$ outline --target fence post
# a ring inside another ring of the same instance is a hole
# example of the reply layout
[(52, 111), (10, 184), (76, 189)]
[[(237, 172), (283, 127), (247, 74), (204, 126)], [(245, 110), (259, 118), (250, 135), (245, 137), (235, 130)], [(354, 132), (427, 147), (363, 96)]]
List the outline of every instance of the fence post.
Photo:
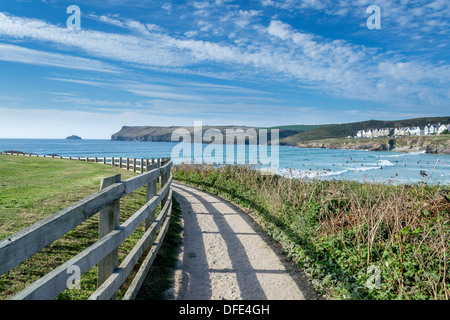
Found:
[(122, 168), (122, 157), (119, 158), (120, 164), (119, 162), (119, 167)]
[[(146, 202), (147, 202), (156, 195), (156, 179), (147, 183), (146, 190)], [(155, 210), (154, 210), (150, 212), (149, 213), (145, 221), (145, 230), (147, 230), (151, 225), (155, 219)]]
[[(160, 160), (158, 157), (157, 162), (157, 167), (160, 168), (161, 166)], [(157, 182), (160, 182), (160, 177), (158, 177), (157, 180)]]
[[(161, 173), (160, 174), (161, 180), (160, 178), (161, 188), (162, 188), (165, 186), (169, 179), (170, 175), (167, 174), (167, 172), (166, 170), (163, 174), (160, 170)], [(161, 204), (161, 208), (163, 208), (167, 201), (168, 197), (168, 192), (165, 197), (162, 199)], [(167, 163), (166, 159), (161, 159), (160, 165), (162, 166), (166, 164)]]
[[(99, 214), (99, 239), (101, 239), (120, 225), (119, 216), (120, 218), (120, 199), (113, 201), (108, 207), (101, 210)], [(114, 271), (118, 266), (118, 249), (115, 249), (102, 260), (98, 264), (98, 273), (97, 286), (100, 287), (104, 282)], [(121, 181), (121, 174), (102, 179), (100, 190), (105, 189), (105, 188)], [(115, 294), (112, 299), (115, 299)]]
[[(171, 163), (168, 167), (167, 171), (166, 172), (166, 181), (169, 181), (170, 177), (171, 167)], [(165, 201), (167, 201), (169, 197), (169, 193), (168, 192), (165, 198)], [(166, 164), (169, 163), (170, 163), (170, 158), (166, 158)]]

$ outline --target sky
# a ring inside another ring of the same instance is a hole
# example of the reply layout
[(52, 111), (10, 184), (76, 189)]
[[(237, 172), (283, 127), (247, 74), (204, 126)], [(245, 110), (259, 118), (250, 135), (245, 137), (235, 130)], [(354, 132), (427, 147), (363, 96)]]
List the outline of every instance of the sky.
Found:
[[(261, 127), (300, 124), (344, 123), (374, 119), (381, 120), (395, 120), (429, 116), (450, 116), (450, 1), (446, 0), (258, 0), (242, 1), (220, 0), (195, 1), (105, 0), (100, 1), (0, 0), (0, 138), (62, 138), (74, 134), (86, 139), (108, 139), (123, 126), (192, 126), (196, 120), (206, 125), (241, 125)], [(80, 7), (80, 16), (71, 21), (72, 11), (66, 12), (71, 4)], [(373, 20), (374, 11), (366, 11), (372, 4), (380, 9), (379, 20)], [(380, 28), (368, 28), (368, 24), (379, 21)], [(79, 22), (80, 28), (72, 28), (68, 21)]]

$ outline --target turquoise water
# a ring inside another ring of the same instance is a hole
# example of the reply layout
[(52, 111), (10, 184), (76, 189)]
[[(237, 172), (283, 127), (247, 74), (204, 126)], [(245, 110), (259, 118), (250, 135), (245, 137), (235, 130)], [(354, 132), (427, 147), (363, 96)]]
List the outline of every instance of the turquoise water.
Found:
[[(428, 179), (434, 167), (438, 163), (434, 172), (429, 179), (429, 183), (450, 185), (450, 155), (435, 155), (420, 153), (375, 152), (351, 150), (315, 149), (304, 149), (279, 146), (279, 163), (277, 173), (288, 177), (297, 178), (342, 179), (375, 182), (402, 183), (416, 183)], [(140, 142), (97, 140), (63, 140), (41, 139), (0, 139), (0, 151), (13, 150), (42, 155), (55, 154), (62, 156), (83, 157), (112, 157), (149, 158), (171, 157), (172, 151), (179, 143), (175, 142)], [(189, 158), (173, 157), (174, 163), (186, 162)], [(237, 162), (239, 152), (234, 146), (234, 162)], [(245, 154), (239, 153), (248, 161), (249, 155), (247, 146)], [(226, 159), (226, 148), (220, 144), (223, 151), (223, 159)], [(193, 147), (191, 157), (195, 155)], [(202, 150), (205, 150), (206, 145), (202, 145)]]

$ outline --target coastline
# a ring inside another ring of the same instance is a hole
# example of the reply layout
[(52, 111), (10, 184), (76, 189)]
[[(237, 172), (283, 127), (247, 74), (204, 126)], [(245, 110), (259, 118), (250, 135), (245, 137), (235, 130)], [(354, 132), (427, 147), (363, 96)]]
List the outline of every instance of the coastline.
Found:
[(336, 149), (349, 150), (383, 151), (389, 151), (409, 153), (420, 153), (435, 154), (450, 155), (450, 136), (411, 136), (407, 137), (398, 137), (394, 138), (390, 137), (380, 138), (336, 138), (316, 140), (304, 141), (285, 144), (293, 147), (300, 148)]

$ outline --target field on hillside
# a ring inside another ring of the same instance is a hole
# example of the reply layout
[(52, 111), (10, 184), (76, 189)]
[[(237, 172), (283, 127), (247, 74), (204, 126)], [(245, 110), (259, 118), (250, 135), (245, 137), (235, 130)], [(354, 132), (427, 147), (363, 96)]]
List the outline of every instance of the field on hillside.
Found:
[[(129, 171), (99, 164), (75, 161), (46, 158), (11, 156), (0, 155), (0, 240), (5, 238), (66, 207), (98, 191), (100, 186), (101, 179), (110, 176), (120, 173), (123, 180), (137, 174)], [(98, 213), (64, 236), (0, 277), (0, 299), (8, 299), (21, 290), (95, 242), (98, 238)], [(96, 290), (97, 272), (97, 266), (81, 277), (81, 289), (66, 290), (58, 296), (58, 299), (86, 299)], [(121, 199), (120, 223), (122, 223), (144, 205), (146, 189), (143, 187)], [(144, 233), (144, 228), (142, 224), (119, 248), (119, 264)], [(118, 294), (119, 299), (126, 290), (127, 282)]]

